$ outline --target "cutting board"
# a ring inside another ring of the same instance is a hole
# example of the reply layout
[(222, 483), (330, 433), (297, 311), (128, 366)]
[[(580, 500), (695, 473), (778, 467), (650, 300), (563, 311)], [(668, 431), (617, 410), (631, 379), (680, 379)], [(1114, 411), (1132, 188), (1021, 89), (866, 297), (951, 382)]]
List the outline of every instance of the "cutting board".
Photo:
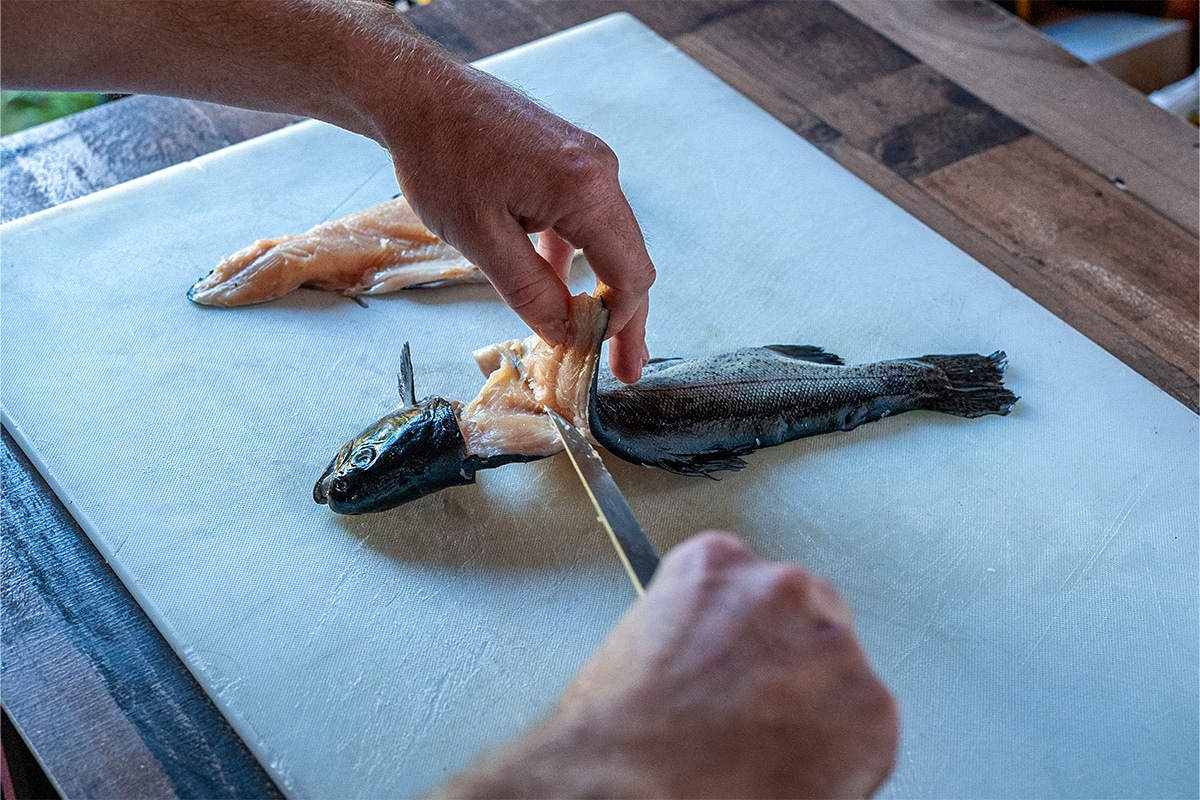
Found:
[[(622, 179), (659, 271), (648, 335), (653, 356), (692, 356), (765, 343), (819, 344), (853, 362), (945, 352), (1009, 352), (1009, 386), (1023, 398), (1010, 416), (965, 420), (921, 412), (757, 453), (746, 470), (715, 483), (607, 460), (650, 536), (663, 552), (704, 527), (734, 530), (763, 558), (794, 560), (831, 579), (847, 597), (870, 659), (900, 700), (904, 729), (897, 769), (883, 796), (1169, 796), (1194, 794), (1197, 778), (1197, 417), (839, 166), (629, 16), (616, 15), (485, 60), (481, 65), (606, 139), (622, 158)], [(384, 514), (344, 518), (311, 501), (311, 485), (343, 441), (396, 404), (395, 373), (402, 341), (411, 342), (418, 392), (469, 400), (481, 384), (471, 349), (528, 332), (486, 285), (403, 293), (358, 304), (307, 290), (265, 306), (220, 311), (189, 304), (184, 292), (223, 256), (260, 237), (294, 232), (385, 199), (398, 191), (386, 154), (372, 142), (316, 122), (303, 123), (3, 227), (3, 420), (207, 691), (286, 792), (293, 797), (375, 797), (419, 794), (539, 718), (635, 596), (564, 457), (481, 472), (477, 485), (451, 489)], [(593, 286), (583, 270), (571, 277), (576, 292)]]

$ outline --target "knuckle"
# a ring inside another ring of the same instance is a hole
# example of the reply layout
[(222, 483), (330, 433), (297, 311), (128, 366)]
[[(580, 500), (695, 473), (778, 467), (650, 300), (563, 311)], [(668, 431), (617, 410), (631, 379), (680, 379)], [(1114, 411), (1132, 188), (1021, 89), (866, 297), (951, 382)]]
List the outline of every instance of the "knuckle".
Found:
[(657, 276), (657, 271), (652, 261), (647, 259), (642, 269), (635, 273), (635, 282), (641, 292), (647, 290), (656, 282)]
[(900, 733), (900, 723), (899, 706), (894, 696), (882, 681), (871, 674), (862, 691), (861, 711), (880, 750), (892, 754), (898, 746)]
[(637, 270), (630, 270), (621, 276), (621, 280), (606, 284), (622, 292), (641, 294), (649, 290), (655, 282), (657, 277), (656, 270), (652, 262), (648, 258)]
[(745, 544), (735, 536), (727, 532), (705, 531), (692, 538), (686, 545), (686, 555), (704, 572), (712, 572), (749, 559), (751, 554)]
[(833, 584), (796, 565), (781, 565), (769, 584), (769, 595), (773, 601), (784, 606), (801, 610), (820, 626), (827, 629), (830, 640), (836, 644), (844, 634), (854, 641), (852, 613)]
[(560, 154), (563, 172), (570, 184), (588, 186), (615, 183), (619, 166), (617, 156), (604, 142), (595, 137), (589, 135), (583, 138), (569, 140), (563, 144)]
[(774, 573), (767, 584), (772, 594), (790, 597), (797, 597), (806, 598), (813, 592), (815, 585), (819, 579), (802, 567), (791, 564), (776, 564)]
[(898, 704), (893, 694), (881, 680), (872, 675), (870, 694), (868, 705), (874, 711), (874, 715), (885, 729), (891, 732), (892, 738), (898, 738), (900, 717)]

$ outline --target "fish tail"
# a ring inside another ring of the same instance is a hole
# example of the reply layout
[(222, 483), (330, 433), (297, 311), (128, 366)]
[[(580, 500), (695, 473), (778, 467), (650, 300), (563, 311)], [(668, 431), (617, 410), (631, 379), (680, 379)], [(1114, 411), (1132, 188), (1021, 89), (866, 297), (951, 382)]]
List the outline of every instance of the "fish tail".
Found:
[(916, 359), (939, 370), (947, 382), (935, 393), (929, 397), (924, 407), (930, 410), (970, 418), (993, 414), (1006, 416), (1019, 398), (1003, 386), (1002, 382), (1007, 364), (1007, 355), (1002, 351), (997, 351), (987, 356), (972, 354), (950, 355), (929, 355)]

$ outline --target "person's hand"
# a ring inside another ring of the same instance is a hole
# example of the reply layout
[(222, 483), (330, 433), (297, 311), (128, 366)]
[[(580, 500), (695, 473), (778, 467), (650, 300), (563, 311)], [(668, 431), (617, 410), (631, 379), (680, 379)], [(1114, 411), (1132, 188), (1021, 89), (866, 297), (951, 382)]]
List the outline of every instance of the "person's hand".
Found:
[(898, 720), (894, 699), (872, 671), (852, 630), (851, 613), (830, 585), (795, 566), (767, 563), (755, 558), (738, 540), (726, 534), (703, 534), (679, 546), (665, 558), (645, 597), (630, 609), (564, 693), (555, 712), (510, 750), (445, 787), (448, 797), (508, 793), (504, 796), (809, 797), (865, 797), (877, 790), (891, 770), (897, 746)]
[[(201, 3), (179, 0), (150, 3), (80, 3), (57, 0), (4, 2), (3, 46), (5, 78), (13, 87), (167, 94), (316, 117), (378, 140), (391, 153), (403, 193), (428, 227), (478, 265), (514, 311), (544, 339), (560, 344), (567, 316), (566, 275), (575, 246), (585, 251), (610, 314), (610, 359), (614, 375), (628, 382), (636, 379), (648, 357), (644, 334), (653, 269), (638, 225), (617, 180), (617, 160), (605, 143), (545, 110), (501, 82), (452, 58), (387, 5), (363, 0), (211, 0)], [(536, 252), (526, 234), (541, 233)]]
[[(501, 82), (436, 50), (423, 55), (418, 48), (411, 53), (406, 69), (425, 58), (429, 78), (404, 88), (402, 102), (396, 103), (396, 93), (367, 101), (377, 115), (375, 136), (390, 148), (403, 194), (432, 231), (478, 265), (512, 309), (547, 342), (562, 343), (568, 311), (567, 275), (575, 248), (584, 250), (609, 313), (610, 361), (614, 375), (628, 383), (637, 379), (649, 356), (645, 343), (648, 291), (656, 276), (637, 222), (619, 184), (617, 157), (603, 141), (559, 118)], [(539, 233), (536, 250), (527, 234)]]

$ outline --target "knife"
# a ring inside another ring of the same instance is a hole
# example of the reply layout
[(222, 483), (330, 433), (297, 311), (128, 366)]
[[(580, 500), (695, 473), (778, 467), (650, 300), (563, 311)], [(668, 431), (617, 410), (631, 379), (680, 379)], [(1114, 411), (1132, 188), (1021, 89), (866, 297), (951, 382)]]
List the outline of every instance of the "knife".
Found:
[(659, 563), (659, 556), (636, 519), (627, 501), (605, 467), (599, 455), (578, 429), (554, 411), (547, 408), (547, 413), (554, 425), (569, 457), (597, 512), (598, 520), (608, 533), (639, 595), (643, 594)]

